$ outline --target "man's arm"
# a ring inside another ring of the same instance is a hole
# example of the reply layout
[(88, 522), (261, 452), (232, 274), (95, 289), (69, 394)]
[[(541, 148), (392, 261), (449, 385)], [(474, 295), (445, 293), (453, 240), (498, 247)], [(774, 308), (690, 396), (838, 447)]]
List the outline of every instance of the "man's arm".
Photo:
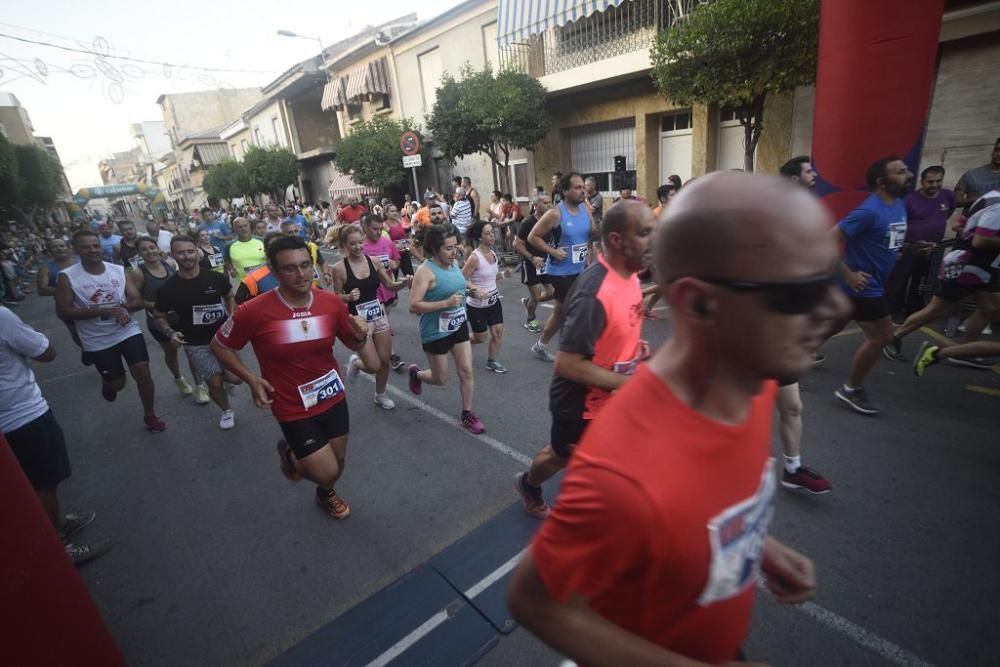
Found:
[(49, 286), (49, 280), (50, 272), (48, 266), (43, 263), (40, 267), (36, 277), (36, 291), (41, 296), (54, 296), (56, 292), (56, 288)]
[(556, 356), (554, 366), (554, 373), (563, 378), (581, 384), (611, 391), (618, 389), (628, 379), (627, 375), (613, 372), (594, 363), (582, 354), (558, 350)]
[(528, 243), (540, 251), (544, 252), (558, 261), (562, 261), (566, 256), (566, 251), (559, 248), (551, 248), (544, 238), (548, 234), (559, 224), (560, 218), (560, 214), (558, 208), (553, 208), (546, 212), (536, 223), (528, 235)]
[(779, 602), (786, 604), (796, 604), (807, 601), (814, 596), (816, 585), (814, 566), (811, 560), (768, 535), (765, 541), (762, 558), (761, 570), (766, 576), (766, 585)]
[(135, 312), (144, 309), (145, 303), (139, 290), (135, 283), (128, 280), (126, 280), (125, 289), (125, 298), (126, 300), (124, 306), (129, 312)]
[(72, 289), (69, 280), (63, 273), (58, 278), (55, 296), (56, 304), (56, 315), (63, 320), (75, 320), (94, 319), (108, 315), (108, 309), (103, 309), (96, 307), (80, 308), (75, 305)]
[[(843, 260), (839, 260), (838, 263), (840, 274), (851, 289), (857, 292), (863, 290), (866, 286), (871, 276), (865, 272), (861, 271), (856, 272), (850, 269)], [(834, 225), (831, 232), (838, 247), (847, 241), (848, 237), (838, 225)]]

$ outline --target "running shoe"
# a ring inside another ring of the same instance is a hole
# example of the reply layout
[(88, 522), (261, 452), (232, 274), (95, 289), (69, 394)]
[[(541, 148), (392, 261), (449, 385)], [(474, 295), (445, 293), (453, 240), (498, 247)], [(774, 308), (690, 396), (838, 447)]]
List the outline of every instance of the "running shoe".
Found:
[(486, 365), (487, 369), (500, 374), (505, 373), (509, 370), (504, 366), (497, 360), (488, 360)]
[[(992, 329), (991, 324), (987, 324), (981, 332), (982, 335), (992, 335)], [(967, 329), (966, 325), (966, 321), (964, 321), (958, 325), (957, 330), (960, 333), (965, 333)]]
[(950, 364), (971, 368), (982, 370), (988, 370), (992, 368), (993, 362), (980, 357), (968, 357), (962, 358), (954, 357), (950, 357), (946, 359)]
[(93, 560), (107, 552), (110, 548), (110, 541), (102, 540), (91, 544), (77, 544), (73, 543), (65, 544), (64, 547), (67, 555), (74, 564), (78, 566)]
[(526, 473), (522, 472), (515, 475), (515, 485), (518, 492), (521, 497), (526, 512), (533, 517), (540, 519), (546, 519), (549, 513), (549, 508), (544, 500), (541, 488), (529, 486), (526, 481)]
[(334, 490), (325, 491), (317, 486), (315, 498), (317, 505), (324, 509), (332, 518), (340, 520), (347, 518), (351, 512), (350, 506), (337, 495)]
[(117, 392), (109, 387), (106, 383), (102, 383), (101, 396), (108, 402), (114, 402), (117, 396)]
[(193, 389), (191, 386), (183, 376), (181, 376), (174, 379), (175, 384), (180, 392), (184, 395), (192, 395)]
[(902, 351), (902, 340), (895, 337), (889, 345), (883, 346), (882, 351), (883, 356), (891, 361), (904, 362), (907, 360)]
[(210, 401), (210, 397), (207, 388), (207, 386), (202, 383), (195, 386), (194, 393), (194, 400), (197, 405), (207, 405)]
[(460, 420), (462, 426), (472, 433), (475, 434), (482, 434), (486, 430), (484, 425), (474, 412), (468, 411), (463, 414)]
[(549, 350), (547, 345), (544, 344), (539, 340), (532, 346), (531, 351), (533, 352), (541, 359), (548, 362), (554, 362), (555, 358)]
[(390, 399), (383, 394), (376, 394), (374, 398), (374, 402), (382, 408), (386, 410), (391, 410), (395, 408), (395, 403)]
[(866, 415), (876, 415), (880, 413), (880, 409), (872, 403), (863, 389), (859, 387), (852, 391), (848, 391), (842, 386), (835, 391), (835, 396), (857, 412)]
[(409, 388), (412, 393), (416, 395), (421, 395), (422, 391), (422, 381), (420, 380), (418, 375), (419, 369), (416, 364), (410, 364), (408, 368), (409, 380)]
[(792, 489), (802, 489), (812, 494), (824, 494), (832, 491), (832, 486), (829, 481), (813, 469), (801, 465), (794, 473), (789, 473), (786, 469), (783, 473), (781, 482), (782, 486)]
[(539, 333), (542, 331), (542, 327), (536, 318), (525, 322), (524, 327), (527, 330), (532, 333)]
[(352, 354), (349, 359), (347, 367), (346, 377), (349, 383), (352, 384), (356, 381), (361, 371), (359, 367), (360, 357), (356, 354)]
[(90, 525), (96, 518), (96, 512), (92, 511), (77, 513), (67, 513), (64, 517), (63, 525), (58, 531), (59, 537), (64, 543), (72, 536), (84, 528)]
[(390, 365), (392, 370), (401, 372), (405, 363), (402, 360), (398, 355), (393, 353), (390, 357)]
[(279, 456), (281, 473), (287, 479), (291, 481), (297, 481), (301, 479), (301, 475), (296, 470), (292, 458), (291, 451), (288, 444), (284, 439), (280, 439), (277, 443), (277, 451)]
[(164, 432), (167, 427), (165, 422), (160, 418), (154, 415), (149, 417), (144, 417), (144, 422), (145, 426), (150, 432), (157, 433)]
[(932, 344), (928, 341), (924, 341), (915, 359), (913, 366), (914, 373), (919, 377), (923, 375), (927, 368), (940, 362), (937, 354), (941, 347)]
[(219, 423), (219, 428), (223, 430), (229, 430), (235, 428), (235, 418), (233, 409), (222, 411)]

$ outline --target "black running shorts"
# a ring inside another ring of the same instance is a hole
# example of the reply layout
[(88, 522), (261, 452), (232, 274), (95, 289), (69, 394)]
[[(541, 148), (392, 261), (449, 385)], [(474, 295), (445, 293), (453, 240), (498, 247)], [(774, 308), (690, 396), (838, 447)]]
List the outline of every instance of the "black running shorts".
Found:
[(284, 437), (295, 457), (301, 460), (321, 449), (331, 440), (349, 434), (349, 412), (346, 398), (329, 409), (317, 415), (301, 420), (278, 422)]
[(445, 355), (449, 353), (453, 346), (470, 340), (469, 328), (467, 323), (463, 323), (461, 327), (456, 331), (444, 337), (422, 344), (422, 349), (429, 354)]
[(126, 372), (124, 364), (130, 366), (149, 361), (148, 351), (142, 333), (132, 336), (113, 346), (102, 350), (87, 352), (88, 357), (105, 381), (110, 382), (124, 377)]
[(466, 309), (470, 326), (474, 333), (483, 333), (487, 331), (489, 327), (498, 324), (503, 324), (503, 313), (501, 304), (498, 299), (493, 305), (483, 308), (468, 306)]
[(852, 319), (858, 322), (876, 321), (889, 317), (888, 299), (883, 295), (876, 297), (852, 297), (851, 300), (853, 307)]
[(554, 297), (557, 302), (564, 303), (573, 285), (580, 274), (564, 275), (559, 276), (553, 275), (549, 276), (550, 283), (554, 288)]
[(567, 459), (571, 456), (573, 450), (582, 438), (589, 421), (584, 419), (571, 419), (561, 418), (553, 415), (550, 433), (550, 445), (553, 451), (560, 457)]
[(25, 474), (35, 490), (53, 490), (63, 481), (70, 477), (71, 470), (62, 429), (54, 418), (52, 411), (48, 410), (41, 416), (15, 430), (4, 434)]

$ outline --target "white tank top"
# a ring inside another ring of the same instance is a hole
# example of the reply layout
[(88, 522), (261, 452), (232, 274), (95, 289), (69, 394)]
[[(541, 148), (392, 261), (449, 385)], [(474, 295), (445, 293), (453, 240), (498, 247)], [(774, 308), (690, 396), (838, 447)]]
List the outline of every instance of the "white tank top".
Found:
[(496, 254), (490, 250), (493, 262), (488, 261), (485, 255), (478, 248), (472, 252), (478, 258), (477, 267), (472, 273), (470, 279), (471, 284), (489, 296), (483, 300), (469, 296), (467, 300), (467, 305), (472, 307), (483, 308), (489, 307), (497, 303), (499, 295), (496, 283), (496, 279), (498, 272), (498, 260)]
[[(74, 295), (74, 305), (80, 308), (117, 305), (125, 303), (125, 273), (123, 267), (105, 262), (103, 273), (95, 275), (87, 272), (80, 262), (62, 271), (69, 281)], [(82, 346), (85, 351), (92, 352), (107, 349), (137, 334), (141, 335), (142, 331), (138, 323), (133, 319), (124, 327), (112, 319), (95, 318), (75, 320), (76, 329), (80, 337)]]

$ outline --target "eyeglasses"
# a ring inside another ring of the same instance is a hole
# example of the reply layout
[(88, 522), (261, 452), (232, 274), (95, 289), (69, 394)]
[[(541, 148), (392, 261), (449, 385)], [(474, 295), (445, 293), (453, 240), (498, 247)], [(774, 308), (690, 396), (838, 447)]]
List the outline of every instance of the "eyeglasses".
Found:
[(764, 294), (767, 307), (774, 312), (789, 315), (799, 315), (811, 312), (829, 297), (829, 291), (836, 283), (836, 274), (825, 274), (796, 281), (782, 282), (759, 282), (699, 277), (701, 281), (721, 286), (736, 292), (760, 292)]

